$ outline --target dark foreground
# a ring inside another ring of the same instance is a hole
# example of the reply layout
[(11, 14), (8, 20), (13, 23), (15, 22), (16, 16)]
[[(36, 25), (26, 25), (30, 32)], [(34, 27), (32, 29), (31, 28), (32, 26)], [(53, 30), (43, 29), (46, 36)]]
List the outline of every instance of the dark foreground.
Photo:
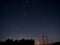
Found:
[[(35, 41), (33, 39), (29, 40), (28, 39), (26, 40), (24, 39), (20, 40), (16, 40), (14, 41), (9, 39), (5, 41), (0, 41), (0, 45), (35, 45)], [(54, 42), (56, 43), (48, 44), (39, 44), (42, 45), (60, 45), (60, 42)]]
[(0, 45), (34, 45), (35, 44), (34, 40), (30, 39), (32, 40), (27, 40), (29, 39), (25, 40), (26, 39), (19, 40), (15, 40), (15, 41), (8, 39), (9, 40), (4, 41), (6, 42), (0, 41)]

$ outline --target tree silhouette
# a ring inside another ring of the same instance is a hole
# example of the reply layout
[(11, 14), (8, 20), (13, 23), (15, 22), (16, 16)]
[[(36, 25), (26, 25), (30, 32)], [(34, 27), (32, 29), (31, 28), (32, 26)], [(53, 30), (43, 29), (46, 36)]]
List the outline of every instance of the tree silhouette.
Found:
[(0, 45), (34, 45), (35, 41), (31, 39), (32, 40), (27, 39), (25, 40), (26, 39), (18, 40), (13, 41), (12, 39), (8, 39), (4, 42), (0, 42)]

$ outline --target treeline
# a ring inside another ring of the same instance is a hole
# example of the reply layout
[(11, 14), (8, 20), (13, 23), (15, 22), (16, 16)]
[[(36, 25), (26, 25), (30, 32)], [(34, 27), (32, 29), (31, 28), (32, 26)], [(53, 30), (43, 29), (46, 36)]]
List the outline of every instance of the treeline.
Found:
[(60, 42), (56, 42), (51, 45), (60, 45)]
[(12, 39), (8, 39), (5, 41), (0, 41), (0, 45), (35, 45), (35, 41), (32, 39), (25, 39), (27, 40), (23, 39), (21, 40), (17, 40), (13, 41)]

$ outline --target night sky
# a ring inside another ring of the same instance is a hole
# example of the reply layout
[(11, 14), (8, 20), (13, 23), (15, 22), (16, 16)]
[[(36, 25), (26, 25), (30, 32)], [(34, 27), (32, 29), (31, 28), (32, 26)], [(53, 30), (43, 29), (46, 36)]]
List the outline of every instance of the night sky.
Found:
[(8, 0), (10, 1), (6, 0), (1, 0), (0, 3), (0, 40), (5, 40), (9, 38), (10, 39), (20, 39), (24, 38), (27, 39), (31, 39), (31, 38), (36, 40), (37, 41), (42, 41), (42, 33), (45, 33), (46, 32), (48, 36), (49, 42), (53, 41), (52, 42), (60, 41), (60, 12), (59, 14), (60, 8), (59, 10), (60, 6), (60, 1), (58, 0)]

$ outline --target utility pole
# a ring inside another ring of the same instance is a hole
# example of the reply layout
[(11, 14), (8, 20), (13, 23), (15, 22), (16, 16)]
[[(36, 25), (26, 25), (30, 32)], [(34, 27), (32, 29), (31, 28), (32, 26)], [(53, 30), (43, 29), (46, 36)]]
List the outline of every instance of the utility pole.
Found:
[(42, 35), (43, 41), (43, 45), (45, 45), (45, 38), (44, 34)]
[(46, 33), (45, 32), (46, 40), (47, 45), (48, 45), (48, 37)]

